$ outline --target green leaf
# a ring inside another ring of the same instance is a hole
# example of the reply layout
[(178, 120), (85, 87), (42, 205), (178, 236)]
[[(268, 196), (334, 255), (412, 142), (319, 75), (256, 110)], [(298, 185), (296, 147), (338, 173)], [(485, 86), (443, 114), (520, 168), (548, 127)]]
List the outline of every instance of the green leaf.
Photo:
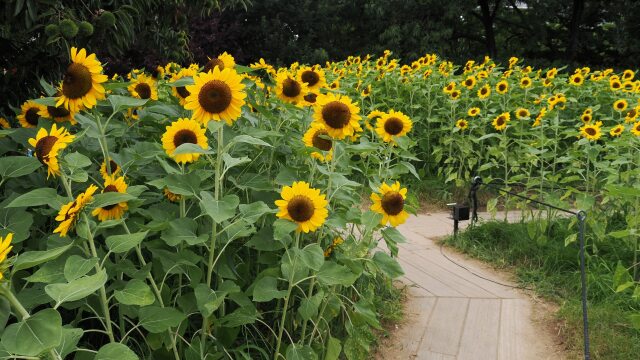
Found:
[(0, 177), (5, 178), (12, 178), (27, 175), (33, 172), (37, 169), (42, 165), (35, 157), (17, 156), (8, 156), (0, 158)]
[(66, 327), (62, 328), (61, 337), (61, 341), (59, 345), (55, 349), (63, 360), (67, 356), (68, 355), (76, 350), (77, 345), (84, 334), (84, 330), (80, 328), (70, 328)]
[(634, 314), (630, 315), (630, 321), (634, 329), (639, 330), (640, 330), (640, 313), (636, 314)]
[(336, 360), (338, 359), (342, 349), (341, 343), (339, 339), (333, 337), (329, 337), (326, 348), (325, 356), (324, 360)]
[(306, 321), (316, 317), (318, 312), (319, 307), (322, 302), (324, 298), (324, 291), (320, 291), (314, 295), (309, 298), (305, 298), (301, 300), (299, 308), (298, 313), (302, 319)]
[(154, 294), (149, 286), (142, 280), (136, 279), (132, 279), (127, 284), (123, 290), (118, 290), (114, 291), (114, 296), (121, 304), (130, 305), (145, 306), (153, 304), (155, 300)]
[(67, 162), (68, 167), (73, 169), (78, 168), (84, 168), (90, 166), (92, 163), (90, 159), (86, 156), (78, 152), (74, 152), (65, 156), (66, 164)]
[(287, 294), (287, 290), (278, 290), (277, 285), (277, 279), (273, 277), (268, 276), (256, 281), (253, 290), (253, 301), (258, 302), (266, 302), (271, 300), (276, 299), (284, 298)]
[(378, 213), (371, 211), (367, 211), (362, 214), (361, 221), (362, 225), (364, 225), (367, 232), (370, 232), (374, 230), (380, 223), (382, 219), (382, 215)]
[(180, 195), (192, 196), (196, 196), (200, 190), (201, 180), (197, 173), (193, 172), (188, 174), (174, 174), (168, 175), (165, 179), (165, 184), (172, 193)]
[(230, 169), (236, 166), (247, 163), (251, 162), (250, 158), (245, 156), (239, 158), (235, 158), (226, 153), (225, 153), (221, 156), (223, 157), (224, 167), (224, 173), (225, 173)]
[(341, 285), (348, 286), (353, 284), (358, 277), (358, 275), (351, 272), (350, 269), (345, 266), (340, 265), (332, 261), (326, 261), (321, 268), (317, 275), (318, 280), (325, 285)]
[(108, 249), (114, 253), (123, 253), (128, 251), (139, 245), (144, 239), (147, 235), (149, 231), (135, 233), (119, 235), (114, 235), (107, 237), (106, 242)]
[(565, 246), (567, 246), (577, 241), (577, 235), (578, 234), (574, 233), (569, 235), (565, 238), (564, 244), (565, 242)]
[(260, 217), (266, 214), (271, 213), (276, 213), (277, 211), (270, 208), (268, 205), (261, 201), (260, 201), (249, 204), (243, 204), (239, 205), (239, 210), (242, 215), (242, 219), (251, 224), (255, 223)]
[(27, 212), (23, 209), (10, 209), (0, 208), (0, 236), (5, 237), (9, 232), (14, 234), (12, 243), (16, 244), (25, 240), (30, 236), (30, 228), (33, 223), (33, 215)]
[(46, 351), (56, 347), (61, 343), (62, 321), (60, 315), (56, 310), (48, 308), (41, 311), (24, 320), (7, 327), (2, 334), (0, 342), (7, 352), (21, 356), (30, 356), (34, 357), (39, 355)]
[(286, 354), (286, 360), (316, 360), (319, 358), (315, 352), (310, 346), (306, 345), (300, 345), (295, 343), (291, 344), (287, 347)]
[(194, 81), (192, 77), (183, 77), (174, 82), (173, 82), (166, 84), (172, 87), (183, 87), (189, 85), (193, 85), (194, 83)]
[(235, 211), (239, 204), (239, 198), (235, 195), (226, 195), (220, 200), (215, 200), (209, 192), (203, 191), (200, 193), (201, 197), (200, 205), (205, 214), (211, 217), (215, 223), (220, 223), (231, 218), (235, 215)]
[(55, 107), (57, 102), (57, 98), (55, 97), (45, 97), (41, 98), (33, 99), (34, 102), (45, 106), (51, 106)]
[(324, 252), (322, 248), (317, 244), (309, 244), (299, 252), (299, 256), (301, 261), (308, 267), (316, 271), (320, 270), (320, 269), (324, 263)]
[(72, 244), (69, 244), (64, 246), (48, 250), (40, 251), (36, 251), (24, 252), (19, 255), (14, 263), (12, 270), (15, 272), (20, 270), (27, 269), (56, 258), (71, 248)]
[(388, 276), (393, 279), (397, 278), (405, 274), (404, 273), (399, 263), (393, 258), (384, 252), (379, 251), (374, 254), (372, 259), (375, 264)]
[(102, 270), (102, 271), (90, 276), (85, 276), (69, 282), (68, 283), (54, 284), (50, 284), (45, 287), (45, 291), (52, 299), (56, 301), (56, 307), (65, 302), (69, 302), (82, 299), (92, 294), (100, 288), (106, 283), (107, 279), (106, 271)]
[(87, 274), (98, 262), (98, 258), (92, 258), (86, 259), (80, 256), (76, 255), (71, 255), (66, 261), (64, 267), (64, 275), (67, 281), (71, 281), (79, 278)]
[(231, 141), (227, 147), (229, 148), (234, 145), (240, 143), (247, 143), (247, 144), (263, 146), (271, 147), (272, 146), (268, 143), (260, 139), (247, 135), (239, 135), (235, 137), (231, 140)]
[(618, 261), (614, 274), (613, 279), (613, 287), (616, 292), (621, 292), (634, 285), (633, 279), (626, 267), (622, 265), (621, 261)]
[(99, 350), (94, 359), (95, 360), (139, 360), (139, 357), (130, 349), (126, 345), (119, 343), (110, 343), (105, 345)]
[(195, 295), (198, 309), (204, 317), (209, 317), (222, 305), (224, 301), (226, 296), (226, 292), (219, 291), (215, 291), (215, 292), (206, 285), (201, 283), (196, 287), (195, 291)]
[(108, 193), (103, 193), (94, 195), (91, 205), (92, 208), (100, 208), (105, 207), (110, 205), (114, 205), (123, 202), (128, 202), (137, 198), (127, 193), (111, 192), (106, 192)]
[(256, 312), (255, 308), (241, 307), (236, 310), (232, 313), (227, 315), (219, 320), (221, 325), (225, 327), (236, 327), (244, 325), (252, 324), (259, 318)]
[(169, 307), (148, 306), (140, 309), (139, 314), (139, 319), (140, 325), (150, 332), (155, 333), (163, 332), (173, 327), (177, 327), (186, 317), (184, 314), (176, 309)]
[(282, 240), (292, 232), (296, 230), (299, 226), (295, 222), (283, 219), (277, 219), (274, 223), (273, 227), (274, 229), (274, 240)]
[(196, 221), (190, 218), (187, 217), (183, 218), (179, 218), (169, 221), (169, 228), (163, 231), (161, 237), (169, 246), (176, 246), (184, 241), (189, 245), (196, 245), (205, 242), (208, 238), (208, 234), (197, 235), (197, 229), (198, 225)]
[(50, 188), (38, 188), (26, 193), (21, 195), (16, 198), (12, 201), (6, 206), (7, 208), (24, 207), (28, 207), (45, 205), (49, 205), (53, 208), (59, 208), (60, 204), (57, 200), (57, 190)]
[(140, 99), (131, 97), (116, 95), (109, 95), (107, 99), (111, 103), (113, 111), (116, 112), (133, 107), (138, 107), (142, 106), (147, 103), (148, 99)]
[(198, 144), (188, 143), (184, 143), (176, 148), (173, 153), (174, 155), (189, 154), (215, 154), (215, 151), (205, 149), (199, 145)]
[(373, 327), (377, 329), (381, 329), (382, 328), (379, 322), (376, 314), (373, 309), (373, 305), (369, 302), (364, 300), (360, 300), (359, 302), (353, 304), (353, 316), (361, 319), (368, 324)]

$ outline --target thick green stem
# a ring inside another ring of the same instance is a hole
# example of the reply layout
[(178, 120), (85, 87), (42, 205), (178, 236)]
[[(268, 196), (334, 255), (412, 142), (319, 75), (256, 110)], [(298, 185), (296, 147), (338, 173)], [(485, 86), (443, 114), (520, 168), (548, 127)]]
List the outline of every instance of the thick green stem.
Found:
[[(296, 265), (297, 261), (297, 257), (294, 257), (293, 264), (290, 275), (288, 281), (288, 285), (287, 294), (285, 298), (282, 310), (282, 314), (280, 322), (279, 331), (274, 356), (274, 360), (278, 360), (286, 319), (287, 311), (293, 287), (293, 282), (295, 274)], [(296, 235), (294, 247), (298, 249), (301, 234), (297, 231)]]

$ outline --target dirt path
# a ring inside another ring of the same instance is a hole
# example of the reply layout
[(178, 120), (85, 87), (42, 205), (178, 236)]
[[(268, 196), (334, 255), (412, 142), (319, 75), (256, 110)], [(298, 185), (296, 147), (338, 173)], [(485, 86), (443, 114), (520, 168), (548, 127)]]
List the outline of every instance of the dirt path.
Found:
[[(561, 346), (555, 343), (548, 320), (549, 306), (535, 299), (524, 291), (497, 284), (492, 281), (514, 285), (506, 275), (496, 272), (487, 265), (447, 249), (441, 249), (434, 239), (451, 234), (453, 230), (452, 221), (445, 212), (414, 216), (398, 228), (407, 238), (407, 243), (401, 245), (399, 260), (405, 272), (402, 282), (408, 286), (408, 297), (405, 309), (405, 321), (380, 347), (376, 359), (497, 359), (501, 360), (530, 359), (565, 359)], [(466, 268), (461, 267), (450, 261), (447, 257)], [(509, 217), (517, 218), (519, 213)]]

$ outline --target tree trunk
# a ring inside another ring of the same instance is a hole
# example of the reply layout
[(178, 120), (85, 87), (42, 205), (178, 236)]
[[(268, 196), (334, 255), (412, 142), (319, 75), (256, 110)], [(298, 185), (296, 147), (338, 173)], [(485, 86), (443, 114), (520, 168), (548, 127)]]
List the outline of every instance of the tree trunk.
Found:
[(573, 3), (572, 15), (570, 24), (569, 29), (569, 36), (567, 49), (566, 54), (566, 58), (569, 62), (573, 62), (575, 59), (577, 51), (579, 34), (579, 30), (580, 24), (584, 11), (585, 0), (574, 0)]
[(498, 10), (500, 4), (500, 0), (496, 1), (492, 12), (489, 5), (489, 0), (477, 0), (481, 10), (481, 19), (484, 27), (485, 37), (485, 43), (488, 55), (493, 58), (497, 58), (497, 48), (495, 39), (494, 24), (494, 20)]

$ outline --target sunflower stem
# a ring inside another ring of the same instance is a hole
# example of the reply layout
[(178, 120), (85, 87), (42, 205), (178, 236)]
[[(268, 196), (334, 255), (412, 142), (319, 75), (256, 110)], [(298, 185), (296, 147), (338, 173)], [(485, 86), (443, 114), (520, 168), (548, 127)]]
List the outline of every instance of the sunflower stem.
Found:
[[(293, 287), (293, 282), (295, 274), (295, 270), (297, 261), (297, 256), (293, 259), (293, 264), (288, 281), (288, 285), (287, 294), (285, 298), (282, 310), (282, 314), (280, 322), (279, 331), (274, 356), (274, 360), (278, 359), (283, 335), (287, 312), (288, 306), (292, 291)], [(296, 234), (294, 247), (299, 249), (299, 244), (301, 235), (301, 231), (297, 231)]]

